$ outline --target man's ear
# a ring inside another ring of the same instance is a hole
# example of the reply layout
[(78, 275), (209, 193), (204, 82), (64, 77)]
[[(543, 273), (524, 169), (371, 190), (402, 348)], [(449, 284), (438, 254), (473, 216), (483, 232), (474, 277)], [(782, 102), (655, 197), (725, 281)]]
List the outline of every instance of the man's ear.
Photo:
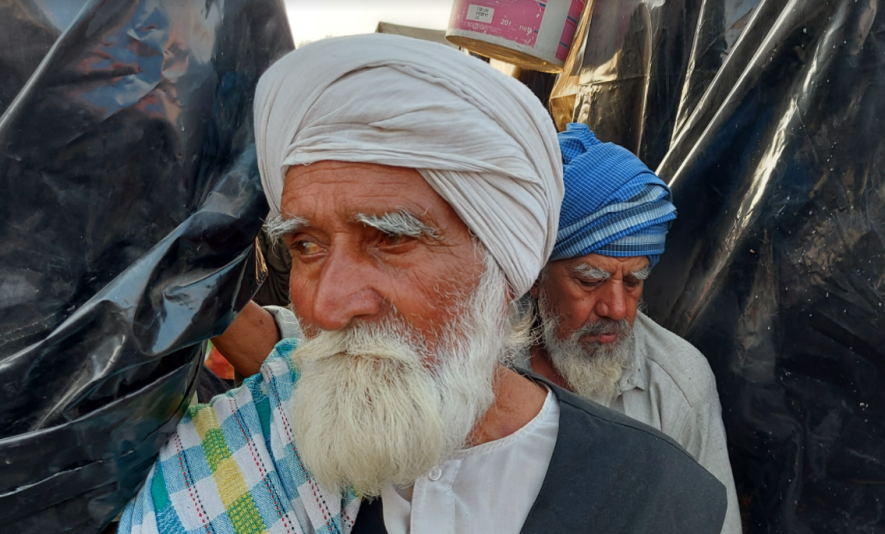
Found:
[(529, 293), (533, 298), (538, 299), (540, 294), (539, 281), (541, 280), (536, 280), (534, 284), (532, 286), (529, 291)]

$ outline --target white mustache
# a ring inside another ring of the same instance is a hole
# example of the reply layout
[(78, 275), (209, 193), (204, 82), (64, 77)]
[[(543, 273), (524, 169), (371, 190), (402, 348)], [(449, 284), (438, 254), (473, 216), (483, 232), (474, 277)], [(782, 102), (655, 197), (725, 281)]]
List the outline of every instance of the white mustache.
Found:
[(426, 352), (421, 344), (415, 342), (416, 336), (401, 332), (402, 328), (393, 328), (388, 325), (358, 325), (341, 330), (333, 331), (322, 330), (315, 336), (301, 342), (292, 357), (296, 364), (306, 364), (310, 362), (338, 356), (345, 356), (369, 359), (392, 359), (405, 364), (412, 363)]

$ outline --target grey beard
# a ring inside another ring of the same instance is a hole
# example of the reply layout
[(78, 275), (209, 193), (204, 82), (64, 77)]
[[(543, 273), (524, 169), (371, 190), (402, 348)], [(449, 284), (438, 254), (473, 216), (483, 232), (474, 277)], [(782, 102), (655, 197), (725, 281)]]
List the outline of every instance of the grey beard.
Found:
[[(602, 319), (590, 324), (586, 324), (565, 339), (558, 338), (559, 318), (549, 310), (549, 304), (543, 294), (537, 305), (542, 324), (542, 336), (548, 356), (555, 369), (575, 393), (582, 397), (610, 407), (618, 394), (617, 386), (624, 370), (630, 367), (635, 349), (635, 339), (632, 326), (625, 320), (615, 321), (608, 319)], [(599, 335), (605, 333), (616, 333), (619, 338), (613, 343), (600, 343), (595, 341), (581, 342), (584, 337)]]

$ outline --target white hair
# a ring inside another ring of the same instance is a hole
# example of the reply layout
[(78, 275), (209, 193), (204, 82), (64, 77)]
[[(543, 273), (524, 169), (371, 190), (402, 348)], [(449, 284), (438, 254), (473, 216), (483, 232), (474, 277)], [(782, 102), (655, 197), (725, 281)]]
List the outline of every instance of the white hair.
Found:
[(352, 217), (355, 221), (363, 223), (364, 225), (373, 227), (386, 234), (394, 236), (406, 236), (415, 238), (423, 236), (437, 239), (439, 234), (437, 229), (432, 228), (404, 209), (401, 209), (379, 215), (369, 215), (361, 213), (357, 213)]
[[(588, 263), (580, 263), (574, 267), (573, 271), (577, 274), (599, 280), (608, 280), (612, 275), (612, 273), (600, 268), (592, 266)], [(646, 266), (629, 274), (639, 280), (644, 281), (649, 277), (651, 270), (651, 265), (646, 265)]]
[(284, 218), (280, 214), (267, 218), (264, 225), (266, 234), (271, 245), (275, 246), (281, 243), (283, 237), (308, 225), (307, 220), (301, 217), (292, 217)]

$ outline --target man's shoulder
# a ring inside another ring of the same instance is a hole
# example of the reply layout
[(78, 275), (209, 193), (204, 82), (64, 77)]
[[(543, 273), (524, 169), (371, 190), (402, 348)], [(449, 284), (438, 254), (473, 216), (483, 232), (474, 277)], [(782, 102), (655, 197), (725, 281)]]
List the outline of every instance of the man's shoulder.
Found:
[(531, 380), (545, 385), (553, 391), (560, 405), (560, 435), (577, 430), (592, 432), (599, 432), (603, 435), (616, 435), (621, 439), (631, 442), (636, 441), (641, 442), (645, 445), (651, 444), (655, 447), (692, 458), (675, 440), (657, 429), (619, 412), (592, 401), (583, 398), (578, 395), (559, 386), (528, 369), (518, 368), (516, 370)]
[(659, 325), (647, 316), (639, 312), (636, 317), (635, 325), (636, 339), (636, 349), (646, 362), (648, 373), (648, 380), (650, 387), (657, 382), (667, 382), (666, 386), (674, 387), (680, 391), (689, 405), (693, 407), (708, 403), (712, 398), (718, 399), (715, 378), (706, 357), (685, 339)]
[(293, 339), (280, 341), (262, 366), (260, 374), (247, 378), (241, 387), (214, 398), (207, 404), (191, 407), (161, 452), (145, 486), (125, 510), (121, 523), (121, 532), (160, 533), (208, 531), (231, 532), (341, 532), (349, 517), (355, 517), (359, 502), (351, 490), (342, 494), (327, 491), (316, 482), (300, 461), (287, 411), (299, 373), (290, 358), (297, 342)]
[(600, 405), (585, 400), (548, 382), (544, 381), (555, 393), (560, 403), (560, 430), (545, 480), (524, 532), (541, 532), (548, 510), (560, 510), (574, 515), (576, 531), (585, 531), (587, 525), (594, 524), (594, 530), (617, 532), (719, 532), (726, 509), (726, 492), (721, 483), (701, 466), (671, 438), (646, 425)]
[(235, 500), (251, 514), (263, 512), (260, 501), (256, 501), (249, 492), (251, 476), (248, 470), (241, 469), (239, 460), (244, 452), (269, 463), (265, 448), (270, 412), (261, 377), (251, 377), (241, 387), (212, 398), (209, 403), (191, 406), (161, 450), (145, 486), (124, 512), (120, 525), (120, 532), (147, 533), (188, 532), (204, 527), (221, 529), (237, 522), (241, 516), (231, 514), (230, 504)]
[(639, 447), (648, 452), (656, 451), (653, 456), (668, 456), (680, 461), (684, 457), (694, 462), (691, 456), (671, 437), (644, 423), (619, 412), (583, 398), (553, 384), (547, 384), (552, 386), (560, 403), (560, 425), (566, 433), (578, 432), (595, 433), (593, 440), (611, 441), (620, 443), (620, 447), (600, 451), (601, 454), (622, 455), (628, 448)]

